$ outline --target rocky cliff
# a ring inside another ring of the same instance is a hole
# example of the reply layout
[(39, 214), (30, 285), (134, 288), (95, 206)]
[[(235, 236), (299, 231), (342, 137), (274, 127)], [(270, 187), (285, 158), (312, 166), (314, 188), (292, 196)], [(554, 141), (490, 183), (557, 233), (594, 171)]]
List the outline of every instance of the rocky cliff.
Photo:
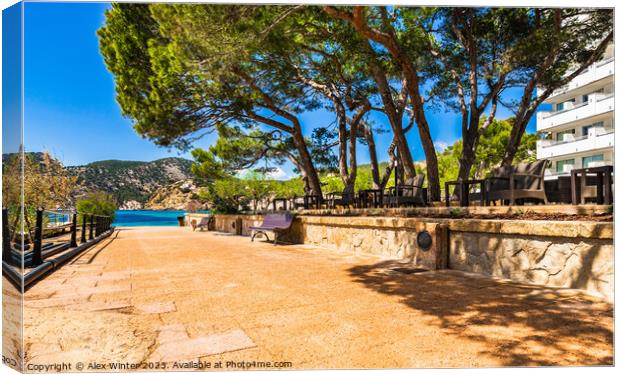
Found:
[(198, 189), (195, 185), (192, 180), (184, 180), (162, 187), (155, 191), (143, 205), (144, 209), (160, 210), (163, 209), (186, 210), (204, 209), (197, 201), (197, 195)]
[[(77, 175), (81, 191), (96, 190), (108, 192), (115, 197), (121, 209), (142, 209), (156, 192), (161, 202), (157, 204), (153, 203), (151, 207), (157, 205), (161, 209), (174, 209), (180, 200), (173, 198), (168, 199), (163, 197), (165, 192), (159, 190), (168, 186), (186, 182), (191, 176), (191, 161), (183, 158), (166, 158), (148, 162), (111, 160), (99, 161), (81, 166), (74, 166), (66, 167), (70, 174)], [(173, 206), (165, 206), (166, 201), (174, 202)], [(169, 188), (170, 193), (177, 190), (174, 188)]]

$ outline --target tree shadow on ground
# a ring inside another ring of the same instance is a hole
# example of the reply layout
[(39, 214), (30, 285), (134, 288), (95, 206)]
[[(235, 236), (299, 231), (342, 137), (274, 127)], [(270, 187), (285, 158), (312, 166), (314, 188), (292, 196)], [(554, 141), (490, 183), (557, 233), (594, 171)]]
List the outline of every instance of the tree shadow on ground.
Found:
[(606, 303), (570, 290), (554, 289), (525, 285), (452, 271), (437, 271), (412, 274), (405, 274), (391, 270), (403, 266), (401, 261), (384, 261), (371, 265), (356, 266), (349, 269), (350, 275), (355, 281), (376, 292), (397, 297), (407, 306), (423, 314), (436, 317), (438, 326), (444, 332), (482, 344), (481, 355), (494, 358), (506, 366), (613, 365), (613, 306)]

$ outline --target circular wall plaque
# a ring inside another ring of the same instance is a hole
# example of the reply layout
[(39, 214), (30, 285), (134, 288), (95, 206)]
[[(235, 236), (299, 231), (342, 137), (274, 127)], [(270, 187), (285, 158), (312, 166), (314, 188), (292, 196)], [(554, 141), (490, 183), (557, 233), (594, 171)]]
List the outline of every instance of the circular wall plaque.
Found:
[(419, 232), (417, 236), (417, 243), (420, 248), (424, 251), (429, 251), (432, 245), (432, 237), (428, 231), (424, 230), (424, 231)]

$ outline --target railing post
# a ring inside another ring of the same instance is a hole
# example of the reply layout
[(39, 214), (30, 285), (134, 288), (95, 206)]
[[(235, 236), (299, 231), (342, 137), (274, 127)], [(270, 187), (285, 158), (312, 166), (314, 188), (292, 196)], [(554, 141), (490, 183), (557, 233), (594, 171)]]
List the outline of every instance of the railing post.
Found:
[(93, 229), (94, 231), (94, 215), (91, 215), (90, 217), (89, 234), (89, 240), (93, 240), (94, 238), (93, 233), (94, 235)]
[(8, 216), (8, 211), (6, 208), (2, 210), (2, 234), (3, 248), (2, 257), (3, 261), (8, 261), (11, 255), (11, 249), (10, 238), (11, 236), (9, 231)]
[(42, 249), (43, 219), (43, 210), (39, 208), (36, 213), (36, 219), (34, 240), (34, 244), (32, 260), (32, 265), (36, 266), (42, 264), (42, 252), (41, 254)]
[(77, 213), (73, 213), (72, 219), (71, 234), (71, 238), (70, 247), (77, 247)]
[(81, 240), (81, 244), (85, 243), (86, 241), (86, 215), (84, 214), (82, 214), (82, 223)]

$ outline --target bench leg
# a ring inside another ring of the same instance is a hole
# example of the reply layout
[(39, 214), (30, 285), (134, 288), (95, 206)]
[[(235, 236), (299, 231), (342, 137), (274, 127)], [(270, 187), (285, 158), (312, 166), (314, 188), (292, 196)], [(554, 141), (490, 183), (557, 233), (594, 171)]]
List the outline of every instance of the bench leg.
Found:
[(269, 239), (267, 233), (263, 231), (254, 231), (252, 235), (251, 240), (253, 242), (255, 237), (261, 234), (269, 241)]
[(278, 234), (277, 232), (274, 232), (274, 239), (273, 244), (275, 245), (277, 244)]

